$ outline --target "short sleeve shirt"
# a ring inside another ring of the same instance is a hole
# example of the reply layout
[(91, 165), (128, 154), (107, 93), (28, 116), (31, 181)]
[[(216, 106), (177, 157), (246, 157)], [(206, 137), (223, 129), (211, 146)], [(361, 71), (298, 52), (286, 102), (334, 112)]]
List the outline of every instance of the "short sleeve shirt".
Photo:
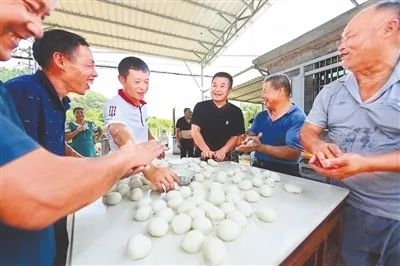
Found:
[[(262, 136), (260, 140), (262, 144), (274, 146), (287, 146), (302, 151), (303, 149), (300, 143), (299, 136), (300, 131), (305, 119), (305, 115), (303, 111), (295, 105), (293, 104), (287, 113), (273, 122), (267, 111), (260, 112), (256, 117), (250, 129), (253, 132), (257, 134), (261, 132)], [(255, 158), (266, 161), (290, 164), (298, 164), (299, 158), (292, 160), (285, 160), (267, 155), (259, 152), (255, 152)]]
[(200, 127), (200, 132), (205, 142), (210, 149), (214, 151), (222, 148), (231, 137), (240, 135), (245, 132), (243, 115), (240, 108), (228, 102), (222, 107), (218, 108), (211, 99), (210, 100), (197, 103), (193, 110), (192, 119), (192, 123)]
[[(377, 93), (367, 101), (362, 101), (359, 94), (359, 89), (354, 75), (351, 73), (328, 85), (319, 93), (307, 118), (306, 122), (327, 130), (328, 138), (342, 149), (345, 153), (355, 153), (368, 156), (400, 151), (400, 64), (398, 63), (389, 79)], [(400, 220), (400, 172), (369, 172), (367, 173), (360, 173), (346, 179), (332, 179), (332, 183), (350, 189), (350, 193), (347, 200), (351, 205), (374, 215)]]
[[(55, 254), (55, 244), (53, 227), (51, 226), (41, 230), (33, 231), (29, 231), (18, 229), (0, 222), (0, 265), (53, 265)], [(0, 81), (0, 167), (38, 148), (38, 144), (24, 132), (22, 124), (18, 116), (15, 108), (10, 97), (5, 89), (4, 85)], [(6, 175), (6, 173), (1, 174)]]
[(107, 101), (105, 107), (104, 111), (105, 125), (107, 129), (107, 134), (109, 141), (111, 150), (113, 151), (118, 149), (118, 146), (114, 142), (109, 132), (108, 127), (110, 124), (117, 123), (123, 124), (127, 127), (129, 132), (133, 137), (134, 143), (142, 143), (148, 141), (148, 135), (147, 112), (147, 105), (143, 100), (140, 105), (137, 106), (126, 100), (120, 90), (118, 95), (114, 97)]
[(5, 85), (14, 102), (20, 117), (27, 133), (41, 145), (49, 151), (53, 153), (61, 156), (65, 155), (65, 124), (66, 112), (69, 108), (69, 97), (64, 97), (61, 101), (55, 89), (49, 80), (43, 72), (40, 70), (33, 75), (25, 75), (9, 80)]
[(176, 128), (180, 129), (181, 130), (191, 130), (191, 122), (187, 122), (185, 118), (186, 117), (182, 117), (180, 118), (179, 118), (176, 124)]
[[(95, 133), (97, 132), (99, 128), (94, 122), (90, 121), (86, 121), (84, 125), (86, 128), (86, 130), (80, 132), (71, 140), (70, 145), (73, 149), (83, 156), (88, 157), (96, 157), (95, 143), (94, 138)], [(65, 127), (65, 131), (66, 133), (75, 131), (80, 125), (75, 122), (68, 122)]]

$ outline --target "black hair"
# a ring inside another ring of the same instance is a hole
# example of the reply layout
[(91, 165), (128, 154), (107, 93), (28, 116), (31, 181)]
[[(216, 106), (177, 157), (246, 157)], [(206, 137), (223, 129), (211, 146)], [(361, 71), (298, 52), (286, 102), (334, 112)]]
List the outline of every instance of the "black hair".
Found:
[(77, 110), (81, 110), (84, 111), (84, 108), (82, 107), (76, 107), (73, 109), (73, 113), (74, 115)]
[(78, 47), (82, 45), (88, 47), (90, 46), (86, 40), (82, 37), (74, 33), (67, 31), (59, 29), (52, 29), (44, 32), (43, 37), (34, 41), (32, 48), (33, 52), (33, 56), (37, 63), (43, 68), (48, 67), (52, 57), (55, 52), (59, 52), (67, 57), (71, 57)]
[(230, 84), (229, 85), (229, 89), (231, 89), (233, 84), (233, 79), (231, 75), (229, 73), (225, 72), (218, 72), (215, 74), (214, 75), (212, 79), (212, 81), (217, 77), (221, 77), (226, 78), (228, 79)]
[(184, 112), (192, 110), (190, 108), (186, 107), (185, 109), (184, 107)]
[(292, 89), (289, 78), (287, 75), (283, 74), (275, 74), (265, 77), (264, 82), (264, 83), (269, 82), (271, 82), (272, 87), (276, 90), (282, 87), (287, 95), (290, 97), (291, 97), (292, 93)]
[(123, 76), (125, 78), (127, 77), (130, 69), (133, 69), (137, 71), (142, 71), (146, 73), (150, 73), (150, 71), (148, 65), (141, 59), (136, 57), (130, 56), (132, 57), (127, 57), (121, 60), (121, 61), (118, 66), (118, 69), (119, 75)]

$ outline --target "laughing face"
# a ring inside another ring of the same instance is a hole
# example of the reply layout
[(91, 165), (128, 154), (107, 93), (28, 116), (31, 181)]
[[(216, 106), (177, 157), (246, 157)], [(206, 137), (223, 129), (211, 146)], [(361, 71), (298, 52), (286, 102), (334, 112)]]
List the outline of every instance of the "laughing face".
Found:
[(68, 83), (68, 92), (73, 92), (82, 95), (88, 90), (93, 82), (95, 77), (97, 77), (97, 72), (96, 72), (92, 53), (89, 47), (80, 44), (72, 54), (71, 58), (66, 59), (64, 62), (65, 75), (64, 78), (67, 85)]
[(127, 74), (126, 78), (120, 75), (118, 80), (122, 83), (124, 93), (131, 99), (134, 103), (139, 104), (140, 101), (144, 99), (145, 94), (146, 94), (149, 87), (149, 73), (141, 70), (129, 69), (128, 76)]
[(338, 50), (344, 66), (354, 72), (367, 71), (376, 67), (380, 59), (385, 52), (384, 36), (385, 32), (384, 26), (390, 17), (390, 12), (378, 12), (373, 9), (367, 9), (359, 14), (350, 21), (343, 31), (341, 41)]
[(211, 87), (211, 95), (213, 100), (216, 104), (220, 103), (223, 104), (226, 102), (231, 86), (229, 79), (224, 77), (215, 77), (212, 82)]
[(282, 93), (282, 89), (275, 89), (270, 81), (266, 82), (264, 82), (263, 87), (261, 98), (263, 103), (267, 109), (274, 109), (274, 108), (278, 102), (279, 104), (281, 97)]
[(42, 21), (55, 6), (56, 0), (7, 0), (1, 2), (0, 15), (0, 60), (4, 61), (9, 59), (13, 50), (17, 47), (21, 39), (26, 39), (31, 37), (40, 38), (43, 34), (42, 25)]

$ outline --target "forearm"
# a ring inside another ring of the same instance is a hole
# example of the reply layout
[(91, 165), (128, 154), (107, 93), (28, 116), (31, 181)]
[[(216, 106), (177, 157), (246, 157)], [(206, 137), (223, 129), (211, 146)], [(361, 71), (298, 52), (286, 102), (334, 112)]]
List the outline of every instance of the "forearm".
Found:
[(237, 144), (239, 137), (240, 136), (235, 136), (231, 137), (221, 149), (225, 151), (225, 153), (229, 152), (235, 148)]
[(103, 134), (103, 130), (100, 128), (99, 127), (95, 135), (95, 140), (98, 141), (102, 138)]
[[(112, 186), (131, 166), (132, 156), (125, 150), (105, 156), (102, 160), (86, 158), (82, 159), (55, 156), (40, 148), (8, 164), (1, 168), (1, 186), (3, 191), (1, 202), (1, 220), (10, 225), (30, 230), (43, 228), (53, 223), (60, 218), (69, 214), (94, 201)], [(45, 160), (47, 167), (42, 167)]]
[(81, 131), (80, 131), (77, 129), (71, 132), (65, 133), (65, 140), (67, 141), (71, 140), (77, 136)]
[(151, 133), (149, 129), (148, 132), (148, 140), (152, 140), (155, 139), (153, 135)]
[(288, 146), (276, 146), (260, 144), (255, 150), (259, 152), (276, 158), (289, 160), (293, 160), (297, 159), (300, 155), (302, 153), (298, 150)]
[(176, 143), (179, 144), (180, 142), (180, 137), (181, 139), (180, 134), (180, 129), (177, 128), (176, 131)]
[(110, 134), (113, 139), (114, 143), (119, 147), (123, 146), (125, 144), (129, 141), (133, 141), (133, 138), (126, 128), (125, 126), (119, 125), (118, 126), (111, 124), (109, 127)]
[(317, 147), (321, 145), (324, 141), (321, 140), (320, 136), (323, 130), (324, 129), (317, 130), (312, 126), (311, 125), (306, 123), (303, 127), (300, 132), (300, 141), (305, 151), (306, 151), (313, 154), (315, 151), (315, 147)]
[(81, 155), (70, 146), (66, 143), (65, 144), (65, 155), (71, 157), (84, 157)]
[(205, 142), (202, 136), (200, 135), (202, 134), (192, 133), (194, 142), (198, 148), (202, 151), (206, 151), (210, 150), (210, 149), (206, 143)]
[(365, 157), (365, 161), (363, 165), (365, 166), (365, 172), (374, 172), (378, 171), (391, 172), (400, 172), (400, 151), (395, 151), (397, 152), (393, 152), (385, 154), (373, 156), (367, 156)]

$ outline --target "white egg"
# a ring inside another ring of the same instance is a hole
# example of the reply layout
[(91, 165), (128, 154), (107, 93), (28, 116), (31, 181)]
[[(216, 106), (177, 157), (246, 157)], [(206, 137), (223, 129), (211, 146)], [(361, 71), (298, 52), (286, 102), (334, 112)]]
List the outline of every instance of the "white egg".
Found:
[(140, 188), (134, 188), (129, 194), (129, 199), (133, 201), (139, 201), (143, 196), (143, 190)]
[(133, 260), (135, 260), (140, 259), (145, 257), (150, 253), (152, 248), (152, 244), (151, 239), (141, 234), (137, 234), (129, 239), (126, 248), (126, 253), (129, 258)]
[(228, 219), (227, 219), (225, 220), (224, 220), (218, 225), (217, 230), (217, 236), (222, 240), (227, 241), (231, 241), (235, 240), (239, 237), (241, 232), (241, 228), (239, 224), (232, 220)]
[(151, 207), (147, 205), (148, 206), (143, 206), (137, 209), (136, 210), (134, 215), (134, 219), (137, 221), (142, 222), (147, 220), (152, 216), (153, 212)]
[(191, 229), (192, 225), (192, 220), (190, 216), (184, 213), (182, 213), (175, 216), (172, 221), (171, 226), (173, 232), (178, 235), (186, 233)]
[(147, 227), (147, 231), (151, 236), (156, 237), (161, 237), (165, 236), (168, 232), (168, 221), (161, 217), (153, 217), (149, 222)]
[(301, 187), (290, 183), (286, 183), (284, 186), (285, 191), (290, 192), (288, 193), (298, 194), (302, 193), (302, 189)]
[(223, 264), (224, 261), (227, 254), (227, 252), (224, 244), (220, 239), (213, 237), (211, 237), (206, 239), (203, 243), (203, 257), (205, 261), (208, 265), (219, 265)]
[(122, 195), (118, 192), (110, 192), (103, 196), (102, 200), (104, 204), (109, 205), (115, 205), (121, 202), (122, 198)]
[(185, 235), (181, 244), (181, 248), (186, 252), (192, 254), (197, 253), (201, 249), (204, 239), (205, 238), (203, 233), (201, 231), (197, 230), (192, 230)]
[(257, 217), (261, 220), (265, 222), (273, 222), (277, 219), (277, 215), (274, 209), (267, 207), (260, 207), (257, 212)]

